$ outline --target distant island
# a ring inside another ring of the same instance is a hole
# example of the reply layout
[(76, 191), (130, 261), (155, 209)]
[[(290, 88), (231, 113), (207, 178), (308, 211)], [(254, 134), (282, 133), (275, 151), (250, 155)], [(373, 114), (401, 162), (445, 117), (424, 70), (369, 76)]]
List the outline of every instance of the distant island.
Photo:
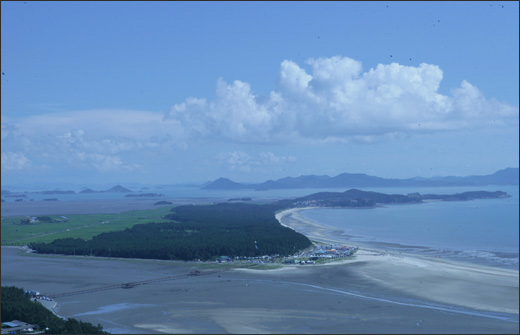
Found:
[(24, 198), (28, 197), (24, 194), (8, 194), (10, 195), (5, 195), (6, 198)]
[(211, 190), (226, 190), (253, 189), (259, 191), (263, 191), (271, 189), (290, 189), (313, 188), (342, 188), (365, 187), (425, 187), (448, 186), (473, 186), (496, 185), (519, 185), (519, 168), (507, 168), (498, 171), (490, 175), (459, 177), (450, 176), (444, 177), (433, 177), (429, 178), (417, 177), (405, 179), (390, 179), (362, 174), (355, 174), (345, 173), (332, 177), (324, 175), (311, 175), (296, 177), (288, 177), (276, 180), (269, 180), (262, 183), (254, 184), (250, 184), (238, 183), (226, 178), (220, 178), (212, 182), (204, 184), (200, 189)]
[(150, 193), (144, 193), (140, 194), (128, 194), (124, 196), (126, 197), (162, 197), (166, 196), (164, 194)]
[(120, 185), (117, 185), (109, 189), (102, 191), (96, 191), (89, 188), (87, 188), (79, 192), (79, 193), (83, 194), (88, 193), (131, 193), (132, 191)]
[(173, 203), (169, 201), (159, 201), (155, 203), (153, 204), (155, 205), (172, 205)]
[(250, 201), (253, 199), (249, 197), (242, 197), (240, 198), (232, 198), (228, 199), (228, 202), (233, 202), (246, 201)]
[(344, 192), (321, 192), (294, 199), (286, 199), (275, 202), (278, 205), (284, 207), (305, 207), (310, 206), (323, 207), (368, 208), (377, 206), (379, 204), (407, 204), (420, 203), (433, 200), (444, 201), (464, 201), (478, 199), (484, 199), (507, 198), (511, 196), (505, 192), (501, 191), (490, 192), (488, 191), (472, 191), (449, 195), (445, 195), (412, 193), (407, 195), (395, 194), (387, 194), (375, 192), (364, 191), (356, 189), (351, 189)]
[(75, 194), (77, 193), (71, 190), (66, 191), (58, 190), (47, 190), (49, 191), (31, 192), (33, 193), (49, 195), (54, 194), (62, 194), (60, 195), (67, 194)]

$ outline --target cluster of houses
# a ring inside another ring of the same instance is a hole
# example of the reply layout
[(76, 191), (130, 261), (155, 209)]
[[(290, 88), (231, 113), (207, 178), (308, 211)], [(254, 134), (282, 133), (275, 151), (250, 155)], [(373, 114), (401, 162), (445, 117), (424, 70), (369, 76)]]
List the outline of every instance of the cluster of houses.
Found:
[(342, 258), (347, 257), (352, 255), (357, 248), (357, 247), (338, 246), (330, 245), (320, 245), (315, 247), (315, 249), (309, 252), (305, 252), (304, 254), (306, 257), (317, 258)]
[(297, 255), (285, 260), (284, 263), (305, 265), (306, 264), (315, 264), (317, 260), (324, 259), (330, 259), (345, 258), (351, 256), (357, 249), (357, 247), (338, 246), (330, 245), (317, 245), (314, 249), (309, 251), (305, 251)]
[[(1, 334), (39, 334), (44, 332), (46, 330), (40, 330), (38, 325), (31, 324), (21, 321), (17, 320), (13, 320), (9, 322), (3, 322), (1, 325)], [(31, 297), (36, 298), (48, 300), (52, 300), (52, 299), (40, 295), (39, 291), (34, 291), (25, 291), (25, 293), (29, 294)]]
[(314, 264), (316, 263), (315, 260), (304, 260), (292, 259), (288, 259), (283, 262), (286, 264), (298, 264), (302, 265), (309, 264)]
[[(57, 219), (52, 221), (59, 222), (68, 222), (68, 220), (69, 218), (65, 216), (60, 216), (61, 219)], [(37, 218), (39, 217), (31, 217), (29, 220), (30, 223), (34, 223), (39, 222), (41, 221)]]
[(297, 255), (282, 258), (278, 255), (254, 257), (237, 257), (233, 258), (228, 256), (220, 256), (215, 260), (219, 263), (235, 262), (259, 264), (273, 263), (298, 264), (302, 265), (307, 264), (315, 264), (317, 260), (324, 259), (332, 259), (350, 257), (357, 249), (357, 247), (353, 247), (329, 245), (317, 245), (315, 248), (309, 251), (305, 251)]
[(41, 295), (40, 292), (31, 290), (27, 291), (25, 291), (25, 293), (30, 295), (32, 297), (30, 298), (38, 299), (42, 300), (53, 301), (53, 299), (46, 296)]
[(39, 331), (39, 327), (40, 326), (31, 324), (17, 320), (13, 320), (9, 322), (3, 322), (1, 325), (1, 334), (39, 334), (45, 332), (43, 331)]

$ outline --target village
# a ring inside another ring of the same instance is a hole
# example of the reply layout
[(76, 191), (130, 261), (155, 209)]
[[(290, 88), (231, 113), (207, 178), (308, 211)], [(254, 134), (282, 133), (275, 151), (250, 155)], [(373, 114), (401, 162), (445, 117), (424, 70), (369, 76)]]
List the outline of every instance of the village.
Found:
[(333, 260), (344, 259), (353, 255), (358, 248), (356, 247), (352, 247), (332, 245), (315, 245), (312, 249), (303, 251), (298, 254), (286, 257), (282, 257), (278, 255), (251, 257), (239, 257), (221, 256), (217, 258), (216, 262), (221, 263), (228, 263), (232, 262), (260, 264), (291, 264), (310, 265)]
[[(37, 325), (18, 320), (13, 320), (9, 322), (2, 322), (1, 327), (1, 334), (40, 334), (45, 332), (49, 328), (42, 329)], [(33, 301), (38, 301), (36, 300), (45, 301), (54, 301), (54, 300), (46, 296), (40, 294), (40, 292), (31, 290), (26, 290), (25, 293), (30, 296)]]

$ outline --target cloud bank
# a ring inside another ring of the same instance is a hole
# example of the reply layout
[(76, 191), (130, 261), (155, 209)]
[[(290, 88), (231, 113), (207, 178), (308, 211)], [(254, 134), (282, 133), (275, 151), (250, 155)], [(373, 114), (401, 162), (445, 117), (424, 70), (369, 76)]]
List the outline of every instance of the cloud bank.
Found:
[(38, 115), (16, 120), (8, 120), (2, 117), (2, 167), (11, 170), (26, 170), (33, 164), (26, 156), (37, 158), (42, 161), (51, 161), (57, 164), (67, 163), (70, 167), (83, 168), (93, 168), (100, 172), (105, 172), (125, 170), (134, 170), (139, 168), (139, 164), (125, 162), (121, 155), (143, 151), (159, 149), (164, 147), (183, 148), (187, 145), (184, 140), (182, 128), (176, 121), (164, 121), (161, 113), (125, 110), (90, 110)]
[[(169, 154), (199, 144), (219, 142), (262, 143), (270, 144), (287, 143), (372, 142), (382, 138), (406, 135), (493, 126), (507, 125), (518, 120), (518, 108), (487, 98), (474, 86), (465, 80), (447, 96), (438, 92), (444, 74), (437, 65), (423, 63), (416, 67), (397, 64), (381, 64), (364, 72), (360, 61), (345, 57), (308, 59), (305, 65), (308, 70), (288, 59), (280, 63), (278, 87), (266, 95), (255, 94), (250, 84), (239, 80), (230, 83), (218, 78), (214, 100), (191, 97), (175, 105), (167, 113), (126, 110), (92, 110), (56, 113), (20, 118), (2, 118), (2, 170), (25, 170), (48, 161), (66, 162), (73, 167), (87, 167), (103, 172), (141, 169), (141, 164), (132, 160), (132, 154), (139, 153)], [(265, 151), (258, 156), (251, 156), (246, 152), (234, 151), (221, 154), (218, 158), (235, 169), (248, 169), (261, 164), (278, 164), (294, 162), (297, 158), (280, 156)]]

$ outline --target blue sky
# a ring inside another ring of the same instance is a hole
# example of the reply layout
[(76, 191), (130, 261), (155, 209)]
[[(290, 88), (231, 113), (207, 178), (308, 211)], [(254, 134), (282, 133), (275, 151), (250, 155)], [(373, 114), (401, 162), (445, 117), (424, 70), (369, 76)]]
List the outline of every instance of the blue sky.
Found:
[(420, 176), (488, 174), (505, 167), (518, 167), (519, 2), (97, 2), (2, 2), (1, 35), (2, 185), (37, 182), (92, 184), (117, 182), (164, 183), (202, 182), (224, 176), (237, 181), (257, 181), (309, 174), (365, 173), (384, 177), (401, 178)]

